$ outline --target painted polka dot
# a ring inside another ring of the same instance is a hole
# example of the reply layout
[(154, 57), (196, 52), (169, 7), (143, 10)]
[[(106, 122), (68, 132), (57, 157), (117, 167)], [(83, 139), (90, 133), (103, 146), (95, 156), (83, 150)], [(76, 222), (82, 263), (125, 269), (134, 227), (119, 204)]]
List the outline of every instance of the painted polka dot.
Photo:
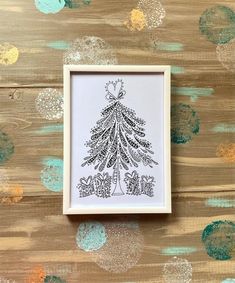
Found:
[(0, 132), (0, 165), (2, 165), (11, 158), (14, 152), (14, 145), (12, 140), (10, 136), (7, 134), (1, 131)]
[(114, 273), (120, 273), (125, 272), (136, 265), (140, 259), (143, 249), (144, 243), (144, 239), (142, 234), (139, 228), (139, 226), (135, 221), (132, 225), (130, 222), (114, 222), (110, 223), (104, 223), (107, 237), (107, 241), (105, 245), (97, 251), (93, 253), (93, 259), (99, 267), (109, 272)]
[(192, 139), (194, 135), (199, 133), (200, 125), (200, 121), (198, 116), (195, 110), (189, 105), (181, 103), (177, 104), (172, 105), (171, 110), (171, 139), (172, 143), (181, 144), (187, 143), (188, 142)]
[(0, 203), (3, 204), (13, 204), (17, 203), (21, 201), (23, 197), (23, 193), (24, 191), (22, 186), (14, 184), (15, 185), (11, 184), (13, 185), (8, 184), (7, 186), (0, 186)]
[(226, 162), (229, 163), (235, 163), (235, 143), (223, 143), (219, 144), (216, 150), (216, 155)]
[(224, 68), (232, 72), (235, 72), (235, 39), (232, 40), (225, 44), (221, 44), (217, 45), (216, 50), (217, 58)]
[(140, 0), (136, 8), (143, 12), (146, 21), (146, 25), (148, 29), (152, 29), (157, 27), (161, 25), (166, 14), (165, 10), (160, 1), (156, 0)]
[(134, 9), (130, 12), (128, 20), (124, 22), (124, 25), (131, 31), (139, 31), (143, 30), (146, 26), (146, 21), (144, 13), (140, 10), (138, 9)]
[(66, 7), (71, 8), (69, 9), (80, 8), (85, 7), (91, 4), (92, 1), (90, 0), (65, 0), (66, 4)]
[(52, 275), (47, 275), (46, 277), (45, 275), (44, 282), (45, 283), (66, 283), (66, 281), (62, 279), (58, 276)]
[(35, 266), (30, 270), (28, 275), (27, 276), (25, 281), (27, 282), (25, 283), (44, 283), (45, 276), (46, 276), (45, 272), (44, 267), (40, 265), (37, 265)]
[(94, 221), (92, 222), (84, 222), (79, 225), (76, 237), (76, 242), (79, 248), (83, 249), (85, 251), (94, 251), (100, 249), (106, 242), (106, 233), (105, 228), (100, 222)]
[(228, 42), (235, 37), (235, 15), (233, 11), (233, 10), (228, 7), (220, 5), (216, 5), (216, 6), (211, 7), (204, 11), (200, 18), (199, 23), (199, 28), (202, 34), (206, 36), (209, 41), (216, 44), (223, 44)]
[(35, 0), (35, 5), (37, 9), (41, 12), (45, 14), (53, 14), (57, 13), (62, 10), (65, 6), (65, 1), (63, 0)]
[(2, 43), (4, 44), (0, 44), (0, 64), (3, 65), (11, 65), (17, 62), (17, 61), (19, 57), (19, 50), (13, 45), (9, 43)]
[(207, 225), (203, 231), (202, 236), (202, 241), (204, 244), (207, 254), (211, 257), (217, 260), (228, 260), (232, 258), (232, 254), (235, 249), (235, 223), (234, 223), (230, 221), (222, 221), (218, 220), (220, 221), (215, 221)]
[(83, 36), (85, 37), (78, 38), (72, 43), (70, 48), (64, 53), (64, 64), (87, 64), (108, 65), (117, 64), (118, 62), (114, 51), (112, 46), (101, 38), (93, 36)]
[(164, 264), (163, 271), (163, 277), (165, 282), (168, 283), (187, 283), (191, 282), (192, 278), (192, 266), (190, 262), (186, 259), (175, 257), (174, 257)]
[(35, 101), (36, 110), (39, 112), (42, 117), (48, 120), (57, 120), (62, 118), (63, 116), (63, 110), (64, 104), (62, 91), (55, 89), (50, 88), (46, 88), (39, 93)]
[(44, 186), (49, 190), (54, 192), (58, 192), (62, 191), (63, 187), (63, 160), (58, 158), (56, 158), (52, 157), (54, 158), (49, 158), (44, 160), (43, 163), (44, 167), (41, 172), (40, 175), (41, 181)]

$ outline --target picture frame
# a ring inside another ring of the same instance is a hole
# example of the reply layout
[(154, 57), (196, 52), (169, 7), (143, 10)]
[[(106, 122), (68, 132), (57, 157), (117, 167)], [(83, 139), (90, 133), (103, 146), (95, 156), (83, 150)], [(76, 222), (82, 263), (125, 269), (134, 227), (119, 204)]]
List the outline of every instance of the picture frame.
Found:
[(63, 214), (108, 214), (151, 213), (171, 213), (171, 183), (170, 140), (170, 66), (138, 65), (64, 65), (64, 165)]

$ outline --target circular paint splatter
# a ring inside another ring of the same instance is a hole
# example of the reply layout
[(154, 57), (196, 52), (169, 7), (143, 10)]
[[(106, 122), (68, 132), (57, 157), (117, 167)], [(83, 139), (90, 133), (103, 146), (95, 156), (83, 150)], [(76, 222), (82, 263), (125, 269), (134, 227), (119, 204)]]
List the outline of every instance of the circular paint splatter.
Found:
[(124, 25), (131, 31), (139, 31), (143, 30), (146, 26), (146, 21), (144, 13), (141, 10), (137, 9), (133, 9), (130, 13), (128, 20), (124, 22)]
[(65, 283), (66, 281), (57, 276), (53, 275), (47, 275), (44, 279), (44, 283)]
[(1, 183), (0, 188), (0, 203), (5, 204), (13, 204), (18, 203), (21, 199), (22, 201), (23, 195), (23, 188), (19, 185), (11, 185), (7, 184), (6, 186), (3, 186)]
[(187, 142), (191, 140), (193, 135), (198, 134), (199, 132), (200, 121), (197, 114), (191, 107), (191, 106), (185, 104), (179, 103), (180, 104), (176, 104), (171, 107), (171, 141), (174, 143), (178, 144), (182, 144)]
[(63, 187), (63, 160), (58, 158), (52, 158), (44, 161), (44, 167), (42, 171), (41, 172), (40, 176), (42, 184), (49, 190), (56, 192), (62, 191)]
[(65, 6), (72, 9), (77, 8), (81, 8), (85, 6), (88, 6), (91, 2), (91, 0), (65, 0)]
[(163, 270), (163, 275), (165, 282), (170, 283), (187, 283), (191, 282), (192, 278), (192, 266), (190, 262), (188, 262), (188, 260), (182, 258), (174, 257), (165, 263)]
[(16, 63), (19, 57), (19, 53), (18, 48), (13, 45), (9, 43), (2, 43), (4, 44), (0, 44), (0, 64), (5, 65), (10, 65)]
[(64, 64), (87, 64), (108, 65), (117, 64), (118, 62), (112, 46), (99, 37), (91, 36), (83, 36), (85, 37), (78, 38), (73, 42), (71, 46), (64, 54)]
[(218, 146), (216, 150), (216, 155), (221, 158), (226, 162), (230, 163), (234, 163), (235, 161), (235, 143), (223, 143)]
[(22, 200), (23, 189), (21, 193), (22, 194), (17, 193), (17, 190), (14, 190), (14, 187), (9, 185), (9, 178), (5, 170), (1, 170), (0, 173), (0, 203), (5, 204), (9, 204), (18, 202), (21, 198)]
[(44, 268), (41, 266), (35, 266), (30, 272), (26, 279), (26, 283), (43, 283), (44, 281), (45, 276), (46, 276)]
[(93, 258), (97, 265), (105, 270), (110, 272), (117, 273), (125, 272), (129, 269), (136, 265), (140, 258), (142, 253), (144, 241), (143, 236), (140, 230), (138, 225), (132, 225), (128, 222), (126, 226), (125, 223), (108, 223), (104, 224), (106, 232), (107, 237), (107, 241), (105, 245), (93, 254)]
[(106, 241), (106, 236), (105, 227), (100, 223), (96, 221), (92, 222), (86, 222), (82, 223), (79, 225), (76, 237), (76, 241), (78, 246), (85, 251), (92, 251), (100, 249), (105, 243)]
[(165, 10), (160, 1), (156, 0), (140, 0), (137, 6), (137, 9), (141, 10), (144, 14), (146, 22), (146, 25), (148, 29), (152, 29), (157, 27), (161, 25), (165, 16), (166, 15)]
[(10, 137), (5, 133), (1, 131), (0, 132), (0, 165), (4, 164), (7, 160), (9, 160), (14, 152), (14, 145)]
[(65, 1), (63, 0), (35, 0), (35, 5), (37, 9), (41, 12), (45, 14), (50, 14), (50, 13), (54, 14), (57, 13), (63, 9), (65, 5)]
[(206, 36), (208, 40), (216, 44), (223, 44), (228, 42), (232, 39), (234, 38), (235, 34), (234, 30), (235, 28), (235, 15), (233, 11), (229, 8), (225, 6), (216, 5), (204, 11), (200, 18), (199, 23), (199, 28), (202, 34)]
[(36, 110), (40, 113), (43, 118), (50, 120), (54, 120), (61, 119), (63, 116), (63, 106), (64, 108), (63, 96), (62, 92), (59, 90), (50, 88), (46, 88), (40, 92), (35, 101)]
[(232, 253), (235, 248), (235, 225), (233, 222), (229, 221), (216, 221), (206, 226), (202, 234), (202, 241), (204, 244), (208, 255), (213, 258), (219, 260), (227, 260), (232, 258)]
[(218, 60), (219, 60), (223, 67), (232, 72), (235, 72), (235, 38), (228, 43), (222, 45), (218, 45), (216, 49), (216, 52)]

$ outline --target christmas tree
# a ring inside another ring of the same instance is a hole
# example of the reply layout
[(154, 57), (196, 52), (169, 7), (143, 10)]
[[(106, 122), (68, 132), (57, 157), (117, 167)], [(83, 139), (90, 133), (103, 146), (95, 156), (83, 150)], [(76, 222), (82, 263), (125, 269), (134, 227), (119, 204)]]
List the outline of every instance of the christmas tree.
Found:
[(121, 103), (126, 93), (123, 88), (125, 83), (119, 78), (117, 81), (110, 81), (105, 85), (106, 97), (109, 103), (101, 112), (101, 119), (97, 121), (96, 126), (91, 131), (91, 138), (85, 145), (90, 148), (88, 152), (88, 156), (84, 158), (84, 162), (82, 166), (89, 165), (87, 166), (93, 165), (95, 170), (99, 170), (101, 172), (106, 168), (112, 168), (113, 170), (112, 181), (115, 185), (112, 195), (122, 195), (124, 194), (120, 184), (121, 176), (120, 171), (123, 170), (129, 171), (129, 167), (138, 167), (139, 162), (146, 166), (153, 167), (153, 164), (159, 164), (150, 157), (155, 153), (151, 149), (151, 143), (145, 139), (145, 131), (144, 126), (146, 122), (142, 119), (137, 117), (135, 112)]

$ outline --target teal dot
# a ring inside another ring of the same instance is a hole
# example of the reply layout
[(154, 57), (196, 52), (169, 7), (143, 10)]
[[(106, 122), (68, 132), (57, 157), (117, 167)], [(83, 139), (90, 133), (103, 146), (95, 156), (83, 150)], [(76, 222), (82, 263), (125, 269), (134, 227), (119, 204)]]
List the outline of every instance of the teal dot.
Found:
[(7, 160), (9, 160), (14, 152), (14, 145), (10, 137), (5, 133), (1, 131), (0, 132), (0, 165), (4, 164)]
[(171, 108), (171, 142), (174, 143), (178, 144), (182, 144), (186, 143), (190, 141), (194, 135), (199, 133), (200, 125), (200, 121), (198, 116), (195, 110), (189, 105), (181, 103), (177, 104), (174, 104)]
[(206, 226), (202, 234), (202, 241), (204, 244), (207, 254), (211, 257), (217, 260), (228, 260), (232, 258), (232, 253), (235, 248), (235, 225), (233, 222), (229, 221), (215, 221)]
[(48, 158), (43, 161), (44, 167), (42, 171), (41, 172), (40, 176), (42, 184), (49, 190), (56, 192), (62, 191), (63, 187), (63, 160), (59, 158)]
[(57, 276), (53, 275), (47, 275), (44, 279), (44, 283), (66, 283), (66, 281)]
[(91, 2), (91, 0), (65, 0), (65, 6), (72, 9), (75, 8), (80, 8), (84, 6), (88, 6)]
[(204, 11), (200, 18), (199, 23), (199, 28), (202, 34), (206, 36), (209, 41), (216, 44), (223, 44), (229, 42), (235, 35), (235, 15), (233, 11), (229, 8), (225, 6), (216, 5)]
[(43, 13), (48, 14), (52, 13), (53, 14), (57, 13), (64, 8), (65, 4), (65, 1), (63, 0), (35, 0), (35, 5), (38, 10)]
[(76, 237), (76, 242), (79, 248), (80, 248), (85, 251), (94, 251), (99, 249), (105, 244), (106, 240), (106, 236), (105, 227), (100, 223), (96, 221), (92, 221), (94, 222), (84, 222), (79, 225)]

